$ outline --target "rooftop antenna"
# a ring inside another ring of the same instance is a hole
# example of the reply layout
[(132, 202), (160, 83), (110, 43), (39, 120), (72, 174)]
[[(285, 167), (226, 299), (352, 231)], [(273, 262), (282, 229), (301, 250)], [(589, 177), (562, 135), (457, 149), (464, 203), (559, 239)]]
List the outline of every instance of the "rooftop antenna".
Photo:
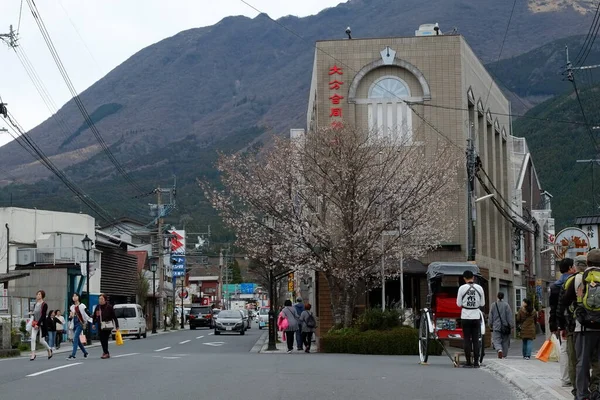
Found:
[(351, 32), (351, 28), (349, 27), (347, 27), (345, 32), (348, 36), (349, 39), (352, 39)]

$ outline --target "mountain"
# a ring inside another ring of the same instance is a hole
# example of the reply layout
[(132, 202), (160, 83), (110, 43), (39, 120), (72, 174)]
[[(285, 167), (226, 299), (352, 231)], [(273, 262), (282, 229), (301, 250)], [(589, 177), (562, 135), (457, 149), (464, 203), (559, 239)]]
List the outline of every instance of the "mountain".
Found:
[[(553, 214), (558, 229), (572, 225), (576, 216), (598, 214), (598, 207), (593, 203), (599, 203), (597, 193), (600, 188), (592, 179), (595, 175), (596, 183), (600, 169), (596, 163), (594, 167), (588, 163), (577, 163), (577, 160), (597, 159), (598, 155), (594, 145), (594, 140), (600, 144), (600, 137), (591, 129), (594, 139), (584, 124), (580, 107), (574, 91), (547, 101), (530, 110), (525, 116), (514, 123), (514, 136), (526, 137), (542, 187), (554, 196), (552, 204)], [(595, 105), (600, 103), (600, 84), (581, 89), (580, 96), (588, 122), (600, 121), (600, 111)], [(596, 201), (592, 202), (592, 195), (596, 191)], [(569, 123), (563, 121), (574, 121), (577, 123)]]
[[(573, 64), (578, 58), (579, 52), (586, 37), (582, 35), (559, 39), (517, 56), (486, 64), (487, 69), (493, 73), (495, 77), (502, 85), (504, 89), (518, 96), (523, 100), (532, 104), (539, 103), (559, 94), (572, 90), (572, 84), (565, 79), (564, 71), (566, 64), (566, 48), (569, 48), (570, 60)], [(585, 61), (585, 65), (595, 65), (600, 64), (600, 41), (595, 41), (592, 46), (589, 55)], [(598, 72), (589, 71), (578, 73), (578, 80), (580, 85), (589, 85), (594, 82), (594, 76), (599, 76)], [(513, 106), (519, 106), (513, 100)]]
[[(284, 134), (291, 128), (304, 127), (315, 40), (343, 38), (346, 26), (351, 26), (354, 37), (412, 36), (421, 23), (439, 22), (443, 32), (456, 27), (484, 62), (494, 62), (498, 57), (512, 4), (495, 0), (429, 0), (352, 0), (306, 18), (284, 17), (275, 22), (262, 13), (253, 19), (229, 16), (214, 26), (188, 30), (139, 51), (81, 94), (81, 98), (112, 152), (134, 179), (146, 189), (169, 184), (172, 175), (177, 174), (180, 190), (179, 211), (203, 216), (211, 208), (205, 204), (198, 210), (199, 193), (194, 180), (200, 176), (215, 177), (212, 165), (217, 150), (236, 151), (265, 138), (264, 133)], [(138, 218), (149, 218), (143, 210), (149, 198), (134, 198), (136, 193), (119, 177), (86, 126), (74, 103), (70, 101), (55, 115), (31, 131), (30, 135), (52, 160), (109, 211), (116, 214), (137, 213)], [(534, 49), (549, 41), (587, 32), (595, 7), (585, 0), (531, 0), (517, 3), (502, 52), (502, 58), (515, 56)], [(11, 192), (13, 204), (43, 206), (49, 208), (71, 209), (78, 205), (55, 178), (46, 179), (50, 174), (14, 142), (0, 148), (0, 178), (6, 186), (0, 196), (0, 201), (7, 205)], [(500, 64), (496, 73), (500, 76), (508, 65)], [(513, 86), (517, 94), (521, 88)]]

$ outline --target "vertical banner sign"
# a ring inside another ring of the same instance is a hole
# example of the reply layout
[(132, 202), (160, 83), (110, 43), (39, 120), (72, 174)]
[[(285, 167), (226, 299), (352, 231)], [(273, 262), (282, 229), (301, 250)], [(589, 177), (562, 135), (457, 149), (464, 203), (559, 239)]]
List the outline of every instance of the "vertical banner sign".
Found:
[(293, 272), (288, 275), (288, 292), (294, 292), (294, 274)]
[(172, 236), (171, 243), (171, 253), (172, 275), (174, 277), (181, 277), (185, 276), (185, 267), (186, 263), (185, 248), (185, 231), (181, 230), (174, 230), (169, 232)]
[(343, 69), (338, 67), (339, 66), (335, 65), (329, 69), (329, 89), (331, 94), (333, 94), (329, 98), (331, 104), (329, 116), (331, 123), (331, 127), (341, 127), (342, 123), (343, 115), (343, 110), (341, 106), (341, 100), (345, 98), (338, 93), (338, 92), (341, 87), (344, 83), (341, 76), (343, 75)]
[(0, 292), (0, 311), (7, 311), (9, 307), (8, 300), (8, 290), (6, 289), (2, 289)]

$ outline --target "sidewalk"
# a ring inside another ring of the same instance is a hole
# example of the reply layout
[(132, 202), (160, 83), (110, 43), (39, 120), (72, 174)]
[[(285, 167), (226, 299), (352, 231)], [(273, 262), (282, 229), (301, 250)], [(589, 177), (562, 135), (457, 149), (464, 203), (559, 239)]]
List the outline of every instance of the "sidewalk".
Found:
[[(530, 360), (524, 360), (521, 356), (521, 340), (516, 340), (511, 342), (511, 346), (508, 358), (504, 359), (495, 358), (495, 354), (493, 350), (486, 349), (486, 356), (483, 362), (483, 368), (507, 380), (527, 395), (528, 399), (549, 399), (572, 400), (573, 396), (571, 393), (572, 387), (562, 387), (560, 377), (560, 367), (558, 362), (549, 362), (545, 363), (538, 360), (533, 356)], [(534, 342), (533, 351), (534, 356), (545, 339), (544, 335), (540, 335)]]
[[(286, 342), (282, 340), (281, 333), (280, 331), (277, 335), (278, 341), (276, 345), (277, 350), (271, 351), (267, 350), (268, 348), (268, 330), (260, 338), (253, 349), (260, 349), (256, 352), (264, 354), (287, 354), (287, 346)], [(311, 346), (311, 353), (317, 353), (317, 344), (314, 340)], [(293, 353), (304, 353), (304, 351), (296, 351), (296, 344), (294, 344), (294, 349)]]

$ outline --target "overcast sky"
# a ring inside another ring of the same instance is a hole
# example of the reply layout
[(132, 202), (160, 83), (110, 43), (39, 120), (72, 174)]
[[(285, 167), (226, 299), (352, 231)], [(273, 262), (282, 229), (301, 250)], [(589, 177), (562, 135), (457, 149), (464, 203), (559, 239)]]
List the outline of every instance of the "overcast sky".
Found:
[[(213, 25), (226, 16), (243, 15), (253, 18), (259, 13), (239, 0), (36, 0), (37, 6), (58, 52), (76, 90), (80, 93), (139, 50), (186, 29)], [(0, 0), (0, 34), (8, 33), (9, 25), (13, 24), (15, 31), (19, 23), (20, 8), (22, 3), (22, 14), (19, 33), (19, 42), (24, 53), (29, 59), (58, 109), (70, 99), (70, 94), (46, 46), (25, 0)], [(52, 115), (34, 86), (14, 51), (0, 41), (0, 96), (10, 111), (26, 130), (33, 128)], [(275, 18), (288, 15), (305, 16), (315, 14), (325, 8), (334, 6), (346, 0), (247, 0), (251, 5)], [(6, 133), (0, 133), (0, 146), (12, 139)], [(0, 118), (0, 128), (4, 127), (4, 121)]]

